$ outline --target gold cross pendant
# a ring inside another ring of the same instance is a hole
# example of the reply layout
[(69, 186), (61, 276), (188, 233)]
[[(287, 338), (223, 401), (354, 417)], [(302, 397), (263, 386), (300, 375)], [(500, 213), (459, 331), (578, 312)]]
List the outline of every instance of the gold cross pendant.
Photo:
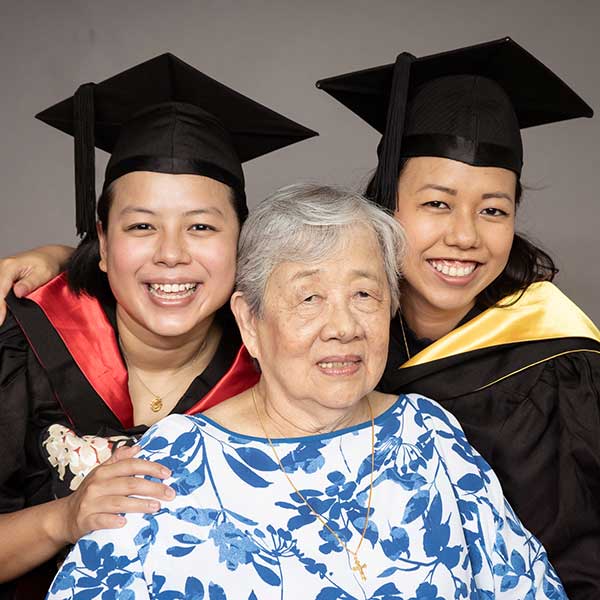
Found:
[(355, 554), (354, 559), (354, 567), (352, 567), (352, 571), (357, 571), (360, 577), (363, 582), (366, 582), (367, 579), (364, 571), (367, 567), (366, 563), (362, 563), (359, 561), (357, 556)]

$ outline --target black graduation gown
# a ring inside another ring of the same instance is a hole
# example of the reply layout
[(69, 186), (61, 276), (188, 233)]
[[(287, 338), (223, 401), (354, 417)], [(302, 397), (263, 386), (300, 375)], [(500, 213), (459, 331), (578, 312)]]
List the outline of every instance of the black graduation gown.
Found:
[(428, 345), (420, 342), (404, 326), (411, 357), (408, 362), (399, 318), (392, 322), (389, 359), (380, 388), (387, 393), (417, 392), (436, 400), (459, 420), (470, 442), (491, 465), (501, 482), (506, 496), (527, 528), (541, 540), (566, 589), (571, 600), (596, 600), (600, 598), (600, 333), (586, 316), (552, 284), (545, 282), (532, 285), (518, 301), (510, 307), (475, 310), (457, 328), (441, 339)]
[[(105, 447), (108, 439), (112, 449), (125, 438), (133, 440), (142, 435), (147, 428), (143, 425), (134, 427), (132, 409), (127, 388), (127, 374), (117, 343), (114, 307), (102, 306), (94, 299), (88, 297), (76, 298), (68, 289), (62, 275), (25, 300), (9, 297), (9, 314), (0, 329), (0, 513), (8, 513), (71, 494), (73, 481), (81, 472), (68, 466), (62, 470), (51, 461), (58, 455), (48, 442), (60, 441), (53, 432), (67, 432), (72, 442), (88, 448), (90, 440)], [(218, 315), (223, 329), (222, 340), (210, 364), (191, 384), (172, 412), (192, 414), (206, 409), (255, 383), (258, 376), (246, 351), (242, 347), (238, 330), (229, 311), (225, 310)], [(37, 577), (23, 577), (18, 584), (18, 598), (36, 598), (40, 590), (29, 587), (50, 583), (41, 573), (51, 574), (51, 567), (40, 567)], [(0, 585), (0, 599), (15, 597), (16, 584)]]

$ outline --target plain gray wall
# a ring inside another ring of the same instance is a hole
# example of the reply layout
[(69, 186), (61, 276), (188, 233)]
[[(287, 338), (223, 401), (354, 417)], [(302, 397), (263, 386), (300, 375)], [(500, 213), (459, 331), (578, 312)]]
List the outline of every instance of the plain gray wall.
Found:
[[(132, 65), (168, 50), (220, 81), (320, 132), (321, 136), (247, 164), (245, 169), (251, 206), (279, 186), (300, 180), (357, 185), (365, 182), (375, 162), (376, 133), (313, 85), (318, 78), (393, 61), (398, 52), (406, 50), (419, 56), (510, 35), (567, 81), (593, 107), (600, 111), (600, 0), (515, 0), (418, 0), (193, 1), (137, 0), (25, 0), (18, 3), (0, 0), (1, 103), (0, 122), (0, 171), (2, 183), (0, 218), (0, 256), (51, 241), (74, 244), (72, 139), (33, 119), (35, 113), (72, 93), (80, 83), (104, 79)], [(598, 250), (600, 162), (597, 149), (600, 138), (600, 116), (524, 131), (525, 158), (524, 183), (536, 189), (526, 194), (517, 225), (552, 253), (561, 270), (557, 283), (596, 321), (600, 323), (600, 273)], [(100, 183), (106, 156), (98, 151), (98, 178)]]

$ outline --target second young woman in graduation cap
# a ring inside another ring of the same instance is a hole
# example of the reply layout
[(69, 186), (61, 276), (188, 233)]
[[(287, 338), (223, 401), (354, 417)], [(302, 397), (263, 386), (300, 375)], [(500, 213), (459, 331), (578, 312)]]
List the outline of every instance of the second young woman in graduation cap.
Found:
[(522, 149), (520, 128), (591, 115), (591, 109), (552, 72), (512, 40), (506, 39), (421, 58), (402, 53), (395, 63), (319, 81), (322, 88), (382, 133), (378, 165), (366, 194), (395, 214), (405, 227), (410, 247), (403, 273), (401, 312), (393, 323), (389, 361), (381, 387), (388, 392), (418, 392), (435, 399), (458, 417), (469, 439), (496, 471), (507, 497), (526, 526), (541, 539), (572, 600), (600, 598), (600, 333), (590, 320), (550, 282), (556, 271), (549, 256), (515, 232), (515, 215), (521, 196)]
[[(9, 316), (0, 330), (0, 380), (2, 399), (0, 438), (0, 581), (10, 581), (39, 565), (91, 529), (118, 527), (124, 522), (119, 513), (155, 511), (171, 491), (159, 482), (167, 475), (157, 465), (135, 459), (133, 450), (125, 449), (111, 459), (112, 450), (140, 435), (160, 418), (172, 412), (194, 414), (256, 382), (257, 376), (226, 307), (233, 287), (238, 233), (247, 212), (241, 163), (316, 134), (237, 93), (167, 53), (97, 84), (86, 84), (72, 97), (37, 115), (42, 120), (75, 137), (77, 228), (83, 238), (65, 273), (25, 299), (9, 298)], [(94, 145), (111, 153), (99, 202), (97, 227), (94, 182)], [(35, 598), (35, 592), (21, 581), (18, 597)], [(15, 595), (15, 585), (7, 584), (0, 592), (3, 598)], [(154, 481), (130, 476), (153, 475)]]

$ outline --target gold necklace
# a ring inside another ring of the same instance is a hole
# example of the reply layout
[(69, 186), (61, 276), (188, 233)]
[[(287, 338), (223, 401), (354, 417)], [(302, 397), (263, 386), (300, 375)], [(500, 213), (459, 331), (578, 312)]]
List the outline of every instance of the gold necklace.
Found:
[(286, 472), (272, 441), (267, 432), (258, 410), (254, 386), (251, 391), (253, 401), (256, 414), (264, 434), (280, 469), (294, 491), (314, 515), (321, 523), (335, 538), (348, 554), (352, 556), (354, 561), (353, 571), (357, 572), (363, 582), (367, 580), (365, 572), (367, 566), (366, 562), (361, 563), (358, 554), (365, 537), (369, 521), (373, 488), (375, 441), (375, 432), (373, 411), (368, 397), (366, 398), (371, 420), (371, 466), (369, 492), (365, 522), (357, 548), (353, 551), (349, 549), (347, 545), (329, 525), (323, 516), (313, 508), (304, 495), (300, 492)]
[(170, 394), (179, 387), (179, 383), (175, 387), (171, 389), (167, 392), (160, 395), (151, 390), (141, 378), (139, 374), (133, 369), (129, 366), (128, 371), (133, 374), (136, 378), (142, 385), (154, 398), (150, 401), (150, 408), (152, 412), (156, 413), (161, 411), (163, 407), (163, 399)]
[[(159, 395), (152, 391), (142, 379), (137, 370), (131, 367), (128, 357), (123, 348), (120, 336), (119, 339), (119, 345), (127, 366), (128, 373), (132, 373), (142, 386), (154, 397), (150, 402), (150, 408), (152, 412), (157, 413), (161, 411), (164, 404), (163, 400), (180, 386), (180, 382), (168, 391)], [(206, 347), (208, 342), (208, 334), (205, 339), (192, 359), (181, 366), (172, 373), (170, 377), (174, 377), (186, 368), (194, 364)]]
[(408, 346), (407, 341), (404, 325), (403, 317), (401, 312), (399, 312), (399, 317), (401, 328), (403, 339), (405, 349), (407, 357), (408, 361), (411, 357)]

